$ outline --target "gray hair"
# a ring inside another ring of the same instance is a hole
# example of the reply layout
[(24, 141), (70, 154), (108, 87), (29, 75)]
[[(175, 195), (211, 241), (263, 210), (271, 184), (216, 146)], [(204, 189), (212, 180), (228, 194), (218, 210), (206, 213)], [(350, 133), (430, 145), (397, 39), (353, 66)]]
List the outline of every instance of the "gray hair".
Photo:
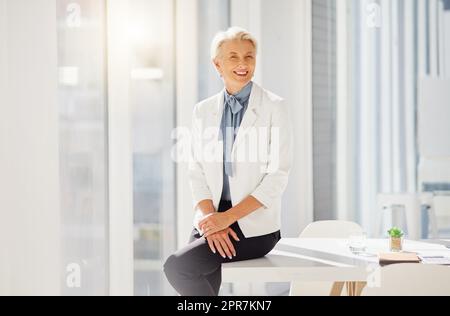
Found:
[(212, 42), (211, 47), (211, 59), (214, 60), (218, 57), (222, 45), (226, 42), (234, 40), (247, 40), (251, 42), (257, 51), (258, 46), (257, 41), (248, 31), (242, 28), (238, 27), (231, 27), (226, 31), (222, 31), (216, 34)]

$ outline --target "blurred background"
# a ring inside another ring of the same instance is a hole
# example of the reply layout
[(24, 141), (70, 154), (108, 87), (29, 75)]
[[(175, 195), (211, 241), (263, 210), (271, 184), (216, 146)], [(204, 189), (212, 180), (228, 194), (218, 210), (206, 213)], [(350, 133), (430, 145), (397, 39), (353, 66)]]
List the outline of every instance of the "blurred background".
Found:
[[(254, 82), (287, 99), (295, 128), (295, 164), (283, 202), (283, 237), (296, 237), (311, 221), (336, 219), (356, 221), (373, 237), (385, 237), (385, 227), (395, 224), (403, 228), (411, 239), (450, 239), (450, 29), (450, 0), (32, 0), (0, 0), (0, 294), (112, 295), (174, 295), (162, 272), (164, 259), (188, 241), (193, 216), (185, 163), (172, 160), (175, 145), (174, 128), (189, 127), (193, 107), (198, 102), (221, 91), (222, 84), (209, 58), (210, 43), (216, 32), (235, 25), (247, 28), (258, 40), (260, 45)], [(289, 288), (284, 284), (224, 284), (223, 294), (286, 295)]]

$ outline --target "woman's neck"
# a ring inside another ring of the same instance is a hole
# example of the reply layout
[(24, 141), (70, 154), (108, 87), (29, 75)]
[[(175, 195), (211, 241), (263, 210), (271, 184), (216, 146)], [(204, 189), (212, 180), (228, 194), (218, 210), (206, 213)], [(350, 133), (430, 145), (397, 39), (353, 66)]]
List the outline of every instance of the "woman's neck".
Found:
[(239, 93), (249, 82), (246, 83), (242, 85), (233, 85), (225, 83), (225, 88), (227, 92), (231, 95), (235, 95)]

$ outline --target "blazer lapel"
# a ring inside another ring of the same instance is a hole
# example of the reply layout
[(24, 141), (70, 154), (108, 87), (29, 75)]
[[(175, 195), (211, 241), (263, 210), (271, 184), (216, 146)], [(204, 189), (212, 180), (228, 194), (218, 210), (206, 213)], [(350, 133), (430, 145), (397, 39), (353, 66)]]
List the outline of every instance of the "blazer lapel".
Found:
[(217, 129), (214, 136), (214, 140), (218, 143), (216, 149), (218, 154), (217, 159), (215, 166), (215, 171), (214, 171), (216, 175), (215, 180), (218, 181), (217, 187), (220, 188), (220, 194), (218, 196), (220, 197), (222, 191), (223, 181), (223, 142), (219, 140), (219, 136), (221, 131), (221, 124), (224, 107), (224, 98), (225, 88), (217, 95), (217, 98), (212, 105), (213, 110), (211, 113), (211, 125), (208, 126)]
[(233, 157), (236, 149), (245, 137), (249, 131), (254, 125), (258, 117), (258, 108), (261, 102), (262, 93), (261, 92), (261, 88), (253, 82), (252, 92), (251, 93), (247, 110), (245, 113), (237, 134), (233, 147), (232, 152)]

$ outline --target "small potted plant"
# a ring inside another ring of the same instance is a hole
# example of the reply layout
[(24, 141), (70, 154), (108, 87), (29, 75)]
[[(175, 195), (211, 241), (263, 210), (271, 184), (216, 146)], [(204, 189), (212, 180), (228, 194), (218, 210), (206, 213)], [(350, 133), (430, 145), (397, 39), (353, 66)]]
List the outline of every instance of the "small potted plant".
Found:
[(402, 230), (397, 227), (394, 227), (389, 230), (388, 229), (388, 233), (390, 238), (390, 251), (395, 252), (401, 252), (402, 250), (402, 245), (404, 233)]

